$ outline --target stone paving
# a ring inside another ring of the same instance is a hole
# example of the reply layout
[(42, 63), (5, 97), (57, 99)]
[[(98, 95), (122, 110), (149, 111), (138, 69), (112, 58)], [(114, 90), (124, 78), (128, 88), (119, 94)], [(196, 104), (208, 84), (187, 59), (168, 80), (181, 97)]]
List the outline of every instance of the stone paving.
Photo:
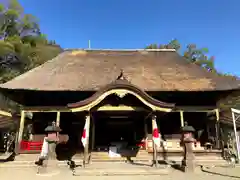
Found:
[[(81, 169), (77, 170), (76, 176), (73, 176), (71, 171), (66, 167), (59, 167), (53, 174), (51, 173), (43, 175), (37, 175), (36, 167), (26, 168), (0, 168), (0, 176), (1, 180), (3, 179), (7, 179), (30, 180), (35, 179), (33, 180), (48, 179), (54, 179), (61, 180), (70, 179), (68, 180), (75, 179), (98, 180), (111, 180), (109, 179), (122, 180), (123, 178), (127, 179), (138, 180), (145, 180), (149, 179), (153, 180), (158, 179), (170, 180), (174, 179), (181, 180), (186, 180), (186, 178), (194, 180), (202, 179), (207, 180), (215, 180), (240, 179), (240, 167), (231, 168), (227, 167), (204, 167), (202, 171), (198, 171), (193, 174), (186, 174), (174, 169), (170, 168), (163, 173), (162, 169), (158, 170), (159, 174), (155, 173), (150, 173), (146, 175), (141, 175), (142, 171), (149, 172), (153, 171), (157, 172), (157, 170), (153, 168), (147, 167), (140, 167), (134, 170), (138, 171), (139, 169), (139, 174), (131, 175), (127, 174), (117, 175), (107, 173), (113, 171), (117, 172), (117, 169), (122, 172), (129, 172), (131, 168), (128, 168), (131, 166), (126, 166), (126, 164), (124, 168), (121, 164), (113, 167), (110, 163), (104, 166), (99, 167), (101, 168), (97, 168), (91, 167), (84, 170)], [(100, 170), (105, 173), (95, 174), (96, 170)], [(88, 171), (88, 174), (85, 173)]]

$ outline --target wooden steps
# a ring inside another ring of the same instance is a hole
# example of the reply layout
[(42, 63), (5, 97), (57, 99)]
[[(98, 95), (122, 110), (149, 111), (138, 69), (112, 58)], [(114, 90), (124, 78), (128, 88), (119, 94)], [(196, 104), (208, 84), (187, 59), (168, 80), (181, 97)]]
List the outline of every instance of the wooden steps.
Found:
[[(97, 162), (102, 161), (126, 161), (127, 159), (127, 157), (126, 156), (120, 157), (109, 157), (108, 152), (92, 152), (91, 155), (91, 160), (92, 162), (97, 161)], [(221, 153), (195, 153), (195, 157), (197, 161), (222, 161), (223, 159), (221, 155)], [(143, 150), (141, 150), (135, 155), (137, 156), (128, 156), (131, 157), (131, 160), (136, 161), (152, 161), (153, 157), (153, 153), (149, 153)], [(167, 159), (172, 160), (181, 161), (182, 157), (183, 157), (182, 153), (176, 153), (178, 154), (172, 153), (167, 153), (166, 155)], [(164, 160), (164, 158), (163, 153), (158, 153), (158, 159), (160, 160)], [(78, 154), (77, 156), (80, 158), (80, 157)], [(82, 158), (83, 158), (82, 154), (81, 157)]]
[[(92, 152), (91, 155), (91, 161), (126, 161), (127, 159), (127, 157), (126, 156), (118, 157), (109, 157), (109, 156), (108, 152)], [(136, 155), (132, 156), (128, 156), (131, 157), (131, 160), (148, 161), (151, 160), (152, 155), (148, 153), (145, 151), (139, 151)]]

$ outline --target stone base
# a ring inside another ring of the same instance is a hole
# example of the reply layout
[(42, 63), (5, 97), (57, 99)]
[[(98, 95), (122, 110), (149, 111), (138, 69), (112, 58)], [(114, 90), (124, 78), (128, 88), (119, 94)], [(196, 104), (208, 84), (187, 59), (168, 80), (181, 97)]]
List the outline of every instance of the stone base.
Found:
[(37, 175), (48, 176), (56, 175), (60, 173), (60, 171), (58, 165), (58, 161), (56, 160), (46, 160), (44, 161), (42, 166), (38, 166), (37, 173)]
[(195, 172), (195, 168), (190, 167), (192, 168), (186, 166), (182, 166), (182, 171), (186, 173), (194, 173)]
[(183, 160), (182, 163), (182, 171), (188, 173), (194, 173), (196, 169), (196, 164), (194, 160)]

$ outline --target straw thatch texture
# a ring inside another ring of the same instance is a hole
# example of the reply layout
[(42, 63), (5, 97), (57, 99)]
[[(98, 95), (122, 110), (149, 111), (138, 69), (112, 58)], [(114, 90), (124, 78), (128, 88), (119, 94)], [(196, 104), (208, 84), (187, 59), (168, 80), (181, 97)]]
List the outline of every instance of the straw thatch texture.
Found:
[(227, 77), (221, 77), (215, 74), (202, 69), (196, 65), (189, 63), (175, 52), (170, 50), (153, 51), (137, 50), (128, 51), (124, 50), (67, 50), (59, 55), (55, 58), (32, 70), (23, 74), (4, 84), (0, 85), (1, 88), (14, 89), (48, 90), (58, 91), (67, 90), (90, 91), (97, 91), (102, 87), (114, 81), (119, 75), (122, 69), (126, 78), (133, 84), (145, 91), (184, 91), (225, 90), (236, 89), (240, 87), (240, 82), (234, 79)]

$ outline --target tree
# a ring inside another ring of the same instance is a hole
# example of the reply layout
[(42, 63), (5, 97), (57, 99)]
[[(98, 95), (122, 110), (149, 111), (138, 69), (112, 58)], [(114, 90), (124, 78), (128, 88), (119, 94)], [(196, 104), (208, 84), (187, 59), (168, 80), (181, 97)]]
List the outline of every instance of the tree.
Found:
[(147, 46), (146, 49), (158, 49), (158, 45), (156, 44), (151, 44)]
[(168, 44), (160, 44), (154, 43), (156, 44), (151, 44), (145, 47), (147, 48), (144, 49), (176, 49), (174, 50), (179, 51), (181, 47), (181, 46), (178, 40), (176, 39), (171, 40)]
[[(30, 14), (24, 14), (24, 9), (17, 0), (9, 0), (7, 5), (0, 4), (0, 83), (3, 83), (33, 68), (42, 64), (48, 60), (53, 58), (57, 55), (62, 51), (61, 47), (57, 45), (55, 41), (49, 40), (47, 39), (47, 35), (43, 34), (39, 26), (37, 18)], [(1, 108), (6, 110), (13, 109), (17, 110), (19, 107), (19, 105), (0, 94), (0, 104)]]
[[(198, 47), (194, 44), (189, 44), (183, 52), (185, 53), (181, 54), (185, 59), (191, 63), (193, 63), (209, 71), (216, 72), (214, 65), (214, 57), (208, 57), (208, 49), (206, 48), (196, 48)], [(180, 53), (181, 45), (177, 39), (172, 39), (168, 44), (162, 45), (155, 44), (151, 44), (146, 47), (146, 49), (174, 49), (179, 53)]]
[(178, 40), (176, 39), (174, 39), (170, 41), (167, 46), (169, 47), (167, 48), (172, 48), (176, 50), (177, 51), (179, 51), (181, 48), (181, 46)]
[(36, 17), (30, 14), (24, 14), (24, 9), (17, 0), (9, 0), (9, 3), (6, 5), (0, 4), (0, 77), (1, 75), (0, 82), (1, 83), (5, 82), (25, 72), (30, 69), (40, 65), (50, 59), (54, 57), (62, 51), (61, 47), (56, 45), (55, 41), (49, 41), (46, 35), (42, 33), (40, 28)]
[(186, 49), (183, 56), (189, 61), (189, 62), (194, 63), (208, 70), (209, 71), (216, 71), (214, 65), (214, 58), (213, 56), (209, 58), (206, 54), (209, 52), (207, 48), (200, 48), (200, 49), (194, 44), (189, 44)]

